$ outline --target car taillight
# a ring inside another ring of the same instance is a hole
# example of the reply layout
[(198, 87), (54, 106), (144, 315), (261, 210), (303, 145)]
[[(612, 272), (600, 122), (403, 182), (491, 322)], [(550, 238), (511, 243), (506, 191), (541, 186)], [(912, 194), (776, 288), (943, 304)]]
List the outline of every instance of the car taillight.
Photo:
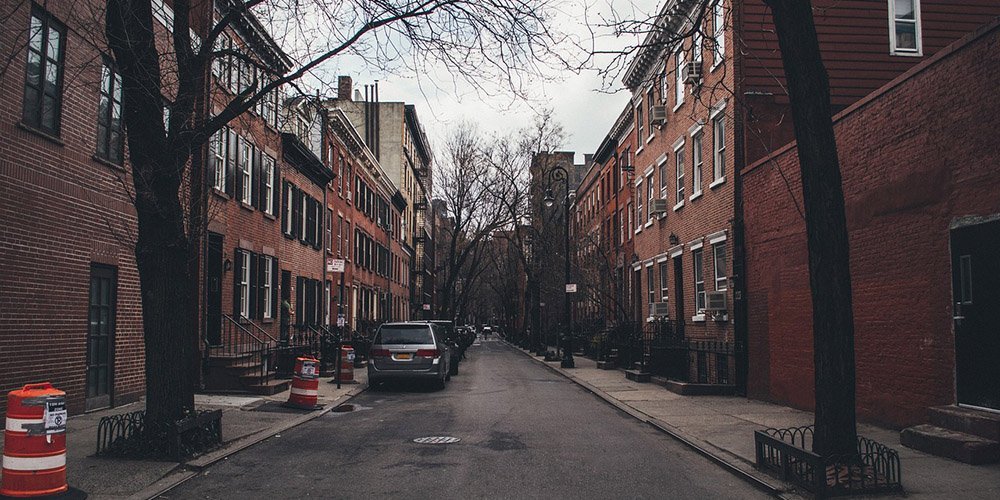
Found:
[(371, 351), (371, 356), (374, 357), (378, 357), (382, 358), (386, 357), (390, 357), (391, 354), (389, 350), (385, 349), (375, 349)]
[(421, 357), (425, 357), (436, 358), (440, 356), (439, 350), (434, 349), (418, 349), (415, 356)]

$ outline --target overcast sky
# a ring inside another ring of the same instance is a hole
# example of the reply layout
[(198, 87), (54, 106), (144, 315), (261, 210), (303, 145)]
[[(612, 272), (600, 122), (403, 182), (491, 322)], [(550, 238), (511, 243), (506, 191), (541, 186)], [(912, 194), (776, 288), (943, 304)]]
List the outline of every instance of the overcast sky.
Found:
[[(462, 81), (456, 81), (443, 69), (432, 75), (386, 74), (366, 68), (362, 61), (342, 55), (330, 70), (353, 77), (355, 89), (379, 80), (380, 101), (401, 101), (413, 104), (435, 150), (440, 148), (449, 129), (466, 122), (476, 122), (482, 131), (500, 133), (514, 131), (530, 124), (537, 109), (547, 105), (553, 109), (556, 119), (569, 135), (563, 150), (577, 152), (577, 161), (582, 161), (582, 154), (594, 152), (627, 102), (629, 95), (622, 88), (620, 77), (609, 90), (596, 71), (551, 75), (561, 80), (553, 82), (538, 82), (531, 85), (533, 95), (531, 100), (516, 99), (509, 95), (483, 96)], [(565, 0), (569, 2), (589, 1), (592, 5), (588, 15), (593, 22), (613, 9), (636, 20), (656, 11), (658, 0)], [(583, 7), (565, 7), (564, 17), (559, 24), (561, 29), (585, 35)], [(618, 48), (636, 41), (616, 39), (605, 29), (597, 38), (598, 49)]]

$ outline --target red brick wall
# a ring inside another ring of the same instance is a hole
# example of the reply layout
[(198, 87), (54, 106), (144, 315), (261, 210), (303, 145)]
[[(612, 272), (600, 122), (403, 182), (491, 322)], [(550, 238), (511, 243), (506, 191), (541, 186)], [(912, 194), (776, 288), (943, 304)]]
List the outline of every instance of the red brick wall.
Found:
[[(117, 302), (113, 404), (118, 405), (137, 400), (145, 387), (139, 286), (133, 251), (136, 224), (134, 211), (122, 185), (132, 186), (126, 171), (92, 159), (96, 150), (100, 65), (93, 63), (98, 55), (87, 34), (63, 6), (52, 4), (56, 18), (68, 25), (62, 107), (61, 134), (53, 141), (21, 126), (30, 2), (1, 9), (5, 16), (0, 34), (0, 53), (13, 55), (0, 77), (0, 271), (0, 393), (16, 389), (27, 383), (49, 381), (67, 393), (69, 412), (80, 413), (84, 409), (90, 268), (95, 262), (117, 267)], [(7, 401), (0, 398), (0, 413)]]
[[(851, 269), (854, 292), (858, 413), (861, 418), (901, 427), (922, 421), (928, 406), (954, 403), (954, 337), (951, 316), (951, 278), (948, 225), (960, 216), (1000, 214), (1000, 178), (995, 171), (1000, 155), (993, 133), (1000, 125), (1000, 98), (994, 90), (1000, 75), (997, 47), (1000, 42), (1000, 25), (995, 21), (971, 41), (961, 41), (838, 115), (835, 126), (844, 184), (851, 248)], [(749, 395), (807, 409), (813, 406), (811, 318), (804, 225), (796, 207), (801, 205), (801, 186), (794, 144), (745, 170), (750, 343)]]

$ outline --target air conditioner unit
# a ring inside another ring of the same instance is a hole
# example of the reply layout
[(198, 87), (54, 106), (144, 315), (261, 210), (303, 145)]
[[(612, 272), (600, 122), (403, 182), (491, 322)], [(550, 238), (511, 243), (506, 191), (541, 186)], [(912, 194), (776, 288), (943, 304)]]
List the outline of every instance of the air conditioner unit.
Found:
[(348, 190), (346, 193), (346, 197), (348, 201), (351, 201), (352, 199), (352, 191)]
[(705, 312), (723, 312), (727, 311), (727, 291), (711, 291), (706, 293), (706, 303)]
[(669, 303), (665, 301), (661, 302), (654, 302), (650, 303), (650, 317), (655, 318), (661, 319), (665, 319), (669, 317)]
[(697, 85), (701, 83), (702, 79), (702, 72), (701, 63), (698, 61), (690, 61), (684, 64), (682, 74), (683, 82)]
[(649, 209), (649, 213), (652, 215), (657, 214), (663, 214), (667, 213), (668, 207), (668, 200), (660, 198), (658, 199), (652, 199)]
[(667, 120), (667, 106), (663, 105), (653, 105), (651, 111), (651, 122), (659, 124), (665, 124)]

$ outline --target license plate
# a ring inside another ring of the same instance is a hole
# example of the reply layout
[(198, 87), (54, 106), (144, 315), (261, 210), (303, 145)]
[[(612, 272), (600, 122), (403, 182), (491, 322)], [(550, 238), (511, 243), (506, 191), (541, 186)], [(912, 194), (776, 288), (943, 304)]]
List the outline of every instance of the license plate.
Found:
[(396, 355), (396, 359), (399, 360), (409, 360), (413, 357), (411, 353), (399, 353), (397, 354)]

